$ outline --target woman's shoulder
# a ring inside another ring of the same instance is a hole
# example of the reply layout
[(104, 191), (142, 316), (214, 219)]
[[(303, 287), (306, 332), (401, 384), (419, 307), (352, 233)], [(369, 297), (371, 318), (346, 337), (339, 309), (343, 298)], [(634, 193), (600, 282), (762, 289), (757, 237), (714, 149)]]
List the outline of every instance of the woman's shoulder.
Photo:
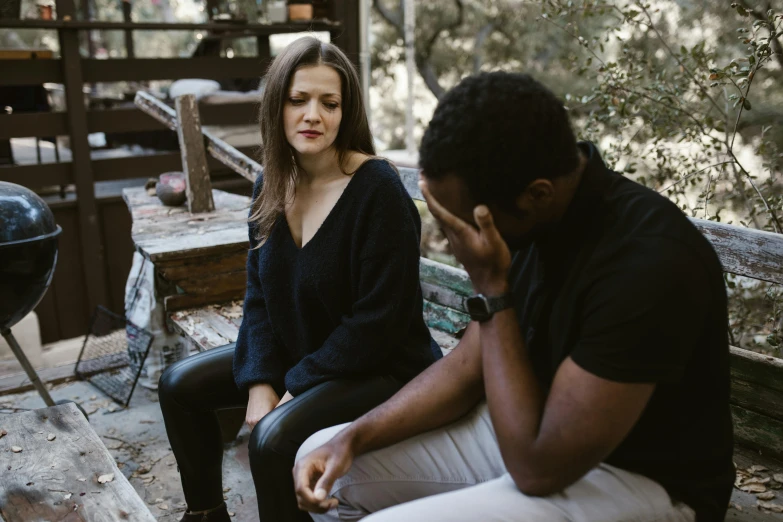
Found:
[(389, 160), (381, 157), (367, 157), (355, 171), (355, 175), (360, 183), (369, 187), (373, 187), (377, 190), (386, 192), (391, 191), (395, 192), (404, 191), (404, 187), (400, 178), (399, 172)]

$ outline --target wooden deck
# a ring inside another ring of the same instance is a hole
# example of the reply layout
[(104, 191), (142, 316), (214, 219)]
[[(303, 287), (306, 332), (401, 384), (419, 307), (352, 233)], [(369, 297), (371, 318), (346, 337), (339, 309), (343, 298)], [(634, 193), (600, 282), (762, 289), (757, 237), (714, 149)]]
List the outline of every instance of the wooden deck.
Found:
[(86, 419), (73, 403), (53, 407), (2, 416), (2, 430), (8, 433), (0, 438), (0, 517), (7, 522), (28, 522), (50, 520), (118, 522), (123, 521), (154, 522), (155, 518), (119, 469), (114, 460)]

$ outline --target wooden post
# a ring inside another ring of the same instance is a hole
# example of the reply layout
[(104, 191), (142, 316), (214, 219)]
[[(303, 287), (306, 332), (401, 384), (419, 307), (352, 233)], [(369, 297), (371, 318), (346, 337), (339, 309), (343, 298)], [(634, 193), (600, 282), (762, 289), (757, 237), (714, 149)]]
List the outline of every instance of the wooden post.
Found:
[(191, 94), (179, 96), (175, 101), (177, 116), (177, 131), (181, 153), (183, 170), (186, 175), (186, 187), (188, 210), (192, 213), (210, 212), (215, 210), (204, 143), (196, 97)]
[[(83, 90), (82, 60), (79, 49), (78, 30), (66, 27), (58, 29), (67, 108), (73, 174), (76, 187), (79, 218), (79, 234), (82, 248), (81, 261), (88, 293), (88, 310), (83, 311), (88, 317), (97, 305), (109, 305), (104, 258), (103, 236), (95, 194), (94, 179), (88, 135), (88, 129)], [(76, 9), (73, 0), (57, 0), (56, 6), (58, 19), (76, 19)]]

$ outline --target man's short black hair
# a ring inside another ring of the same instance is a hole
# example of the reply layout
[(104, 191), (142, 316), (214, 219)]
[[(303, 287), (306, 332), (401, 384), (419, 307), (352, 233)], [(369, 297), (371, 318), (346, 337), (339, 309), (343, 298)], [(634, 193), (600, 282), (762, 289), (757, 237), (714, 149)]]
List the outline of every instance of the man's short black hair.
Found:
[(533, 180), (543, 178), (550, 179), (571, 173), (579, 166), (579, 154), (575, 138), (564, 105), (550, 90), (526, 74), (499, 72), (490, 72), (467, 77), (442, 98), (424, 135), (420, 149), (420, 165), (428, 178), (434, 179), (451, 174), (464, 179), (474, 199), (482, 203), (507, 203), (521, 193)]

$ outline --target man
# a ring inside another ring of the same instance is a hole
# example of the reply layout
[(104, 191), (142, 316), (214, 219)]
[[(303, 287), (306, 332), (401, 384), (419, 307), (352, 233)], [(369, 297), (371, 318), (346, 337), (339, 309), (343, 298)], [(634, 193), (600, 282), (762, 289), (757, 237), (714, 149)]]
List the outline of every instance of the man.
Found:
[(734, 480), (730, 410), (726, 296), (721, 267), (712, 247), (672, 202), (606, 168), (593, 144), (576, 142), (564, 107), (549, 90), (528, 76), (497, 72), (467, 78), (441, 100), (421, 145), (422, 189), (430, 209), (444, 228), (455, 254), (470, 276), (477, 296), (468, 300), (472, 321), (455, 351), (425, 371), (387, 402), (351, 424), (316, 433), (302, 448), (294, 471), (300, 507), (311, 512), (316, 521), (357, 520), (375, 512), (366, 521), (664, 521), (723, 520)]

